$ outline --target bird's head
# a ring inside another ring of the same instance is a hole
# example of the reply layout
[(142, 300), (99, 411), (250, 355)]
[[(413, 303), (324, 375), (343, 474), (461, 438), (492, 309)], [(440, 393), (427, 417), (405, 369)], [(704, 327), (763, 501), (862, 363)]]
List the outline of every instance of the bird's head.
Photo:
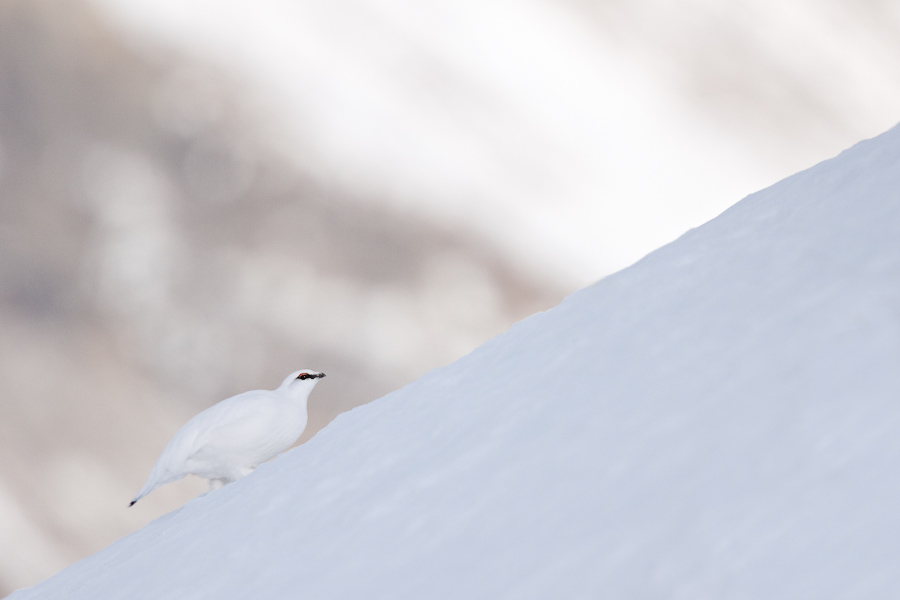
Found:
[(326, 377), (325, 373), (315, 371), (308, 369), (301, 369), (290, 374), (284, 381), (280, 387), (292, 393), (303, 392), (307, 394), (313, 389), (320, 379)]

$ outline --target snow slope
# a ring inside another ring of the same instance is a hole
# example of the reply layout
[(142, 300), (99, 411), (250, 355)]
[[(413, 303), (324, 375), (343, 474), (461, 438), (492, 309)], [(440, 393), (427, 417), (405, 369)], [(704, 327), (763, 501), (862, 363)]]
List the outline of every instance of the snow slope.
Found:
[(236, 598), (862, 598), (889, 597), (900, 588), (900, 278), (900, 127), (895, 129), (748, 198), (631, 267), (571, 296), (554, 310), (533, 316), (461, 359), (378, 401), (344, 414), (306, 444), (259, 468), (254, 475), (194, 501), (13, 599)]

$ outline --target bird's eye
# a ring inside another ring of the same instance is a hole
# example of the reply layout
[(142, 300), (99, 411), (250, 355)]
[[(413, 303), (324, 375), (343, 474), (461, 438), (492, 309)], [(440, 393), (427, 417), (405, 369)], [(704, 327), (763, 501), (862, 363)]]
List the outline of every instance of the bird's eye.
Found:
[(309, 376), (308, 374), (304, 373), (298, 376), (298, 379), (302, 380), (306, 380)]

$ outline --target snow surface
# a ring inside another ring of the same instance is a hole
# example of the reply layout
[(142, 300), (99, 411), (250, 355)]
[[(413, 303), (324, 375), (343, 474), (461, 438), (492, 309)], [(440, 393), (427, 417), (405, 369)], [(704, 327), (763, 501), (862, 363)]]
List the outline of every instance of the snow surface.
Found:
[(900, 127), (748, 198), (631, 267), (571, 296), (554, 310), (533, 316), (461, 359), (384, 398), (340, 416), (306, 444), (262, 466), (252, 476), (195, 500), (33, 588), (13, 594), (12, 599), (269, 598), (731, 598), (891, 598), (900, 587), (900, 352)]

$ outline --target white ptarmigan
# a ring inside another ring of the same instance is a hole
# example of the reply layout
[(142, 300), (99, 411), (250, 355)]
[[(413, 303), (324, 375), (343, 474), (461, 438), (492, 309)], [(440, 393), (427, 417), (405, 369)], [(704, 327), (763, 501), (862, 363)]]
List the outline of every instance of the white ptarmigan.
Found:
[(179, 430), (161, 453), (147, 481), (129, 506), (133, 505), (156, 488), (191, 474), (208, 479), (211, 490), (246, 476), (258, 465), (272, 458), (293, 445), (303, 432), (307, 423), (307, 399), (320, 378), (326, 377), (324, 373), (303, 369), (290, 374), (277, 389), (248, 391), (223, 400), (193, 417)]

